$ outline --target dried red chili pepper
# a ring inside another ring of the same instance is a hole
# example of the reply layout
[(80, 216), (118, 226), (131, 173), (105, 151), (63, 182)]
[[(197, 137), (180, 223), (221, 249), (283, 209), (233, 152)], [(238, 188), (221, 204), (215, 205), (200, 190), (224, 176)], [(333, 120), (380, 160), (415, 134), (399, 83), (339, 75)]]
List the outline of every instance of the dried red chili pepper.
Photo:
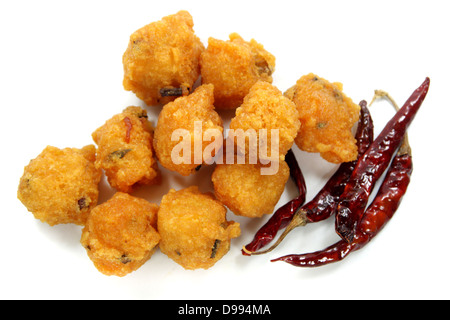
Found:
[[(265, 225), (258, 232), (252, 242), (243, 248), (243, 253), (247, 255), (252, 254), (259, 254), (266, 253), (274, 249), (284, 238), (293, 229), (311, 222), (318, 222), (326, 219), (332, 215), (336, 208), (338, 200), (356, 164), (357, 160), (341, 164), (338, 169), (314, 198), (304, 206), (295, 199), (289, 202), (279, 209)], [(359, 103), (361, 108), (357, 131), (355, 135), (358, 147), (358, 157), (364, 153), (373, 140), (373, 122), (369, 111), (367, 107), (367, 102), (363, 100)], [(260, 249), (274, 238), (278, 230), (287, 226), (286, 229), (275, 244), (266, 251), (256, 252)], [(276, 223), (278, 219), (277, 215), (283, 217), (283, 223)]]
[(328, 264), (342, 260), (352, 252), (361, 249), (379, 233), (392, 217), (396, 211), (406, 191), (409, 184), (413, 166), (411, 153), (406, 135), (402, 145), (393, 160), (391, 164), (384, 180), (377, 194), (372, 203), (365, 212), (351, 243), (341, 240), (323, 250), (317, 251), (312, 253), (288, 255), (271, 260), (272, 262), (279, 261), (283, 261), (295, 266), (304, 267), (316, 267)]
[(299, 192), (299, 195), (278, 209), (276, 211), (262, 228), (261, 227), (255, 235), (252, 242), (243, 247), (242, 252), (245, 255), (249, 255), (253, 252), (258, 250), (263, 247), (273, 239), (278, 231), (286, 226), (291, 221), (292, 217), (299, 207), (304, 203), (306, 196), (306, 184), (301, 170), (295, 157), (294, 152), (290, 149), (287, 153), (285, 159), (290, 169), (290, 174), (296, 185)]
[(371, 192), (376, 182), (380, 177), (388, 166), (393, 154), (400, 144), (405, 133), (422, 103), (428, 91), (430, 79), (427, 77), (420, 87), (416, 89), (403, 106), (388, 123), (366, 152), (359, 159), (350, 179), (349, 180), (340, 199), (336, 213), (335, 227), (336, 231), (346, 242), (351, 243), (363, 214)]

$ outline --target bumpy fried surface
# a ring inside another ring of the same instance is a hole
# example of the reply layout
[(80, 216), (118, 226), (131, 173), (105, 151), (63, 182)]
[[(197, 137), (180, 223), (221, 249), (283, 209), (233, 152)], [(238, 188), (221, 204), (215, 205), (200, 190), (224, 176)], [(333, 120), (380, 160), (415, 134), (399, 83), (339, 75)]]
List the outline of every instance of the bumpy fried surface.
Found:
[(176, 191), (172, 189), (169, 193), (163, 196), (158, 214), (158, 230), (161, 236), (160, 248), (162, 252), (186, 269), (192, 270), (201, 268), (206, 269), (210, 268), (228, 252), (230, 247), (230, 239), (240, 236), (240, 228), (238, 223), (226, 220), (226, 208), (218, 201), (214, 199), (212, 195), (200, 193), (196, 185), (182, 190)]
[(274, 209), (282, 194), (286, 183), (289, 177), (289, 168), (285, 161), (281, 161), (276, 165), (279, 165), (277, 172), (271, 175), (261, 175), (261, 165), (257, 164), (218, 164), (213, 172), (212, 177), (216, 197), (234, 213), (241, 216), (252, 217), (260, 217), (266, 214), (272, 214)]
[(149, 106), (170, 101), (177, 96), (189, 94), (188, 93), (200, 75), (199, 58), (205, 47), (194, 33), (192, 16), (186, 11), (179, 11), (178, 13), (164, 17), (159, 21), (151, 23), (134, 32), (130, 37), (128, 47), (123, 56), (124, 77), (123, 84), (125, 90), (132, 91)]
[[(212, 158), (215, 154), (214, 150), (221, 147), (223, 140), (217, 140), (217, 148), (212, 148), (211, 152), (202, 153), (209, 145), (215, 141), (215, 137), (210, 140), (202, 138), (202, 134), (193, 132), (196, 124), (203, 134), (209, 129), (213, 129), (222, 136), (223, 132), (223, 127), (222, 120), (214, 109), (214, 87), (210, 84), (199, 86), (193, 93), (186, 97), (181, 97), (165, 105), (160, 113), (155, 131), (154, 142), (154, 146), (157, 157), (161, 165), (168, 169), (179, 173), (184, 176), (187, 176), (194, 172), (196, 167), (204, 163), (212, 164)], [(177, 163), (178, 159), (174, 162), (172, 155), (172, 151), (176, 157), (186, 156), (185, 163)], [(172, 142), (172, 135), (174, 131), (188, 134), (188, 137), (176, 136)], [(187, 152), (190, 152), (190, 156), (181, 150), (184, 145)], [(200, 146), (196, 151), (195, 146)]]
[(160, 237), (156, 229), (158, 206), (143, 199), (131, 196), (126, 193), (116, 192), (112, 198), (93, 209), (82, 232), (81, 243), (86, 250), (89, 257), (100, 272), (106, 275), (113, 275), (121, 277), (126, 275), (142, 266), (151, 256), (160, 240)]
[(201, 55), (200, 60), (202, 83), (210, 83), (214, 84), (215, 90), (215, 104), (217, 109), (233, 109), (238, 107), (242, 103), (245, 96), (253, 85), (259, 80), (265, 81), (272, 83), (272, 74), (275, 68), (275, 57), (264, 49), (264, 47), (252, 39), (249, 43), (236, 33), (229, 35), (230, 40), (226, 41), (210, 38), (209, 37), (207, 49)]
[(23, 175), (20, 180), (17, 194), (19, 199), (36, 218), (52, 226), (58, 224), (73, 223), (83, 226), (91, 209), (96, 206), (98, 198), (98, 187), (101, 177), (101, 171), (95, 168), (94, 164), (96, 151), (95, 146), (89, 145), (81, 149), (71, 148), (59, 149), (55, 147), (48, 146), (34, 159), (25, 167)]
[(153, 140), (153, 130), (148, 120), (146, 111), (139, 107), (128, 107), (121, 113), (114, 116), (92, 134), (93, 139), (98, 146), (98, 155), (95, 163), (96, 167), (104, 170), (109, 182), (111, 186), (122, 192), (131, 192), (133, 188), (136, 184), (151, 184), (159, 182), (159, 171), (152, 144)]
[[(285, 155), (292, 145), (300, 127), (299, 115), (295, 104), (284, 96), (276, 87), (267, 82), (259, 81), (251, 87), (249, 92), (246, 96), (242, 105), (236, 109), (236, 116), (231, 120), (230, 129), (241, 129), (245, 131), (252, 129), (258, 134), (258, 141), (249, 141), (245, 146), (245, 150), (238, 140), (235, 142), (239, 152), (247, 154), (258, 151), (259, 159), (261, 160), (278, 158), (277, 155), (271, 155), (271, 150), (272, 142), (275, 142), (274, 146), (276, 146), (276, 139), (272, 141), (271, 129), (278, 129), (278, 147), (279, 157), (283, 161)], [(264, 136), (261, 136), (261, 129), (267, 130), (267, 150), (259, 149), (258, 145), (262, 140)]]
[(352, 128), (359, 118), (360, 107), (342, 92), (343, 85), (339, 83), (332, 83), (311, 73), (300, 78), (295, 85), (286, 91), (284, 94), (296, 104), (300, 116), (301, 126), (297, 137), (295, 141), (298, 147), (303, 150), (309, 152), (320, 152), (321, 157), (330, 162), (337, 163), (352, 161), (357, 158), (357, 150), (356, 141), (352, 133)]

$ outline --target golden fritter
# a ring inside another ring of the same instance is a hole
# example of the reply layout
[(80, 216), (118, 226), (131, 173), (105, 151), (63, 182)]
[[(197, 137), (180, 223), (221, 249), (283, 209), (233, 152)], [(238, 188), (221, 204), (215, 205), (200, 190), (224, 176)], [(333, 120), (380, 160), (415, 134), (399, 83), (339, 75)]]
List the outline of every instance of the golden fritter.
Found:
[(343, 87), (341, 83), (332, 83), (311, 73), (300, 78), (295, 85), (285, 92), (285, 96), (292, 100), (297, 105), (301, 123), (301, 127), (295, 141), (296, 145), (302, 150), (309, 152), (319, 152), (322, 158), (333, 163), (341, 163), (355, 160), (357, 157), (357, 150), (356, 141), (351, 130), (359, 117), (360, 107), (342, 92)]
[(126, 193), (116, 192), (112, 198), (94, 208), (89, 216), (85, 226), (82, 231), (81, 242), (89, 257), (100, 272), (106, 275), (124, 276), (138, 269), (148, 260), (149, 260), (160, 240), (160, 236), (156, 230), (157, 220), (158, 205), (149, 202), (144, 199), (134, 197)]
[(146, 111), (139, 107), (128, 107), (121, 113), (114, 116), (92, 134), (93, 139), (98, 146), (98, 154), (95, 163), (96, 167), (104, 170), (109, 182), (111, 186), (122, 192), (131, 192), (134, 186), (138, 184), (153, 184), (159, 182), (160, 174), (152, 144), (153, 140), (153, 128), (148, 120)]
[(20, 180), (17, 194), (19, 199), (36, 218), (50, 225), (72, 223), (83, 226), (91, 209), (96, 206), (98, 198), (98, 187), (101, 177), (101, 170), (96, 169), (94, 165), (96, 150), (94, 145), (88, 145), (81, 149), (73, 148), (60, 149), (49, 145), (34, 159), (25, 167), (23, 175)]
[(187, 95), (200, 75), (199, 59), (201, 53), (205, 49), (199, 38), (194, 33), (192, 16), (186, 11), (179, 11), (178, 13), (164, 17), (162, 20), (151, 23), (134, 32), (130, 37), (128, 47), (123, 56), (124, 77), (123, 84), (125, 90), (132, 91), (149, 106), (160, 103), (164, 104), (178, 96)]
[(260, 217), (266, 214), (272, 214), (275, 207), (284, 191), (285, 185), (290, 175), (289, 167), (285, 161), (278, 162), (278, 169), (275, 174), (269, 175), (265, 175), (261, 174), (261, 165), (257, 164), (218, 164), (213, 172), (212, 177), (216, 197), (234, 213), (237, 215), (249, 217)]
[[(242, 105), (236, 109), (235, 117), (230, 121), (230, 129), (236, 130), (241, 129), (245, 132), (252, 129), (257, 135), (257, 139), (249, 140), (245, 145), (241, 143), (236, 139), (235, 144), (240, 153), (251, 154), (257, 152), (259, 160), (271, 160), (278, 161), (278, 158), (284, 160), (285, 155), (292, 145), (300, 127), (299, 115), (295, 104), (284, 96), (277, 88), (268, 82), (259, 81), (251, 87), (249, 92), (246, 96)], [(272, 139), (272, 130), (278, 133), (278, 139)], [(260, 148), (262, 141), (266, 141), (266, 149)], [(271, 155), (272, 145), (278, 154)]]
[[(223, 142), (223, 127), (222, 120), (214, 108), (214, 86), (210, 84), (199, 86), (190, 96), (176, 98), (178, 99), (165, 105), (160, 113), (155, 131), (154, 142), (154, 148), (160, 164), (169, 170), (177, 172), (183, 176), (187, 176), (193, 173), (198, 166), (204, 163), (212, 164), (215, 154), (215, 150), (219, 150)], [(209, 139), (203, 139), (208, 130), (217, 134), (210, 142)], [(217, 146), (208, 153), (205, 149), (217, 141)], [(220, 135), (220, 139), (214, 140)]]
[(249, 90), (258, 80), (265, 81), (272, 83), (272, 74), (275, 68), (275, 57), (263, 48), (263, 46), (252, 39), (250, 42), (244, 41), (242, 37), (236, 33), (231, 33), (228, 41), (209, 38), (207, 48), (201, 55), (200, 60), (202, 83), (210, 83), (214, 84), (215, 90), (215, 104), (217, 109), (234, 109), (240, 106)]
[(168, 194), (163, 196), (158, 214), (158, 230), (161, 237), (160, 246), (160, 250), (184, 268), (190, 270), (202, 268), (207, 269), (211, 267), (229, 251), (231, 238), (239, 237), (240, 233), (240, 224), (233, 221), (226, 221), (226, 215), (227, 209), (210, 194), (202, 194), (195, 185), (191, 187), (177, 191), (171, 189)]

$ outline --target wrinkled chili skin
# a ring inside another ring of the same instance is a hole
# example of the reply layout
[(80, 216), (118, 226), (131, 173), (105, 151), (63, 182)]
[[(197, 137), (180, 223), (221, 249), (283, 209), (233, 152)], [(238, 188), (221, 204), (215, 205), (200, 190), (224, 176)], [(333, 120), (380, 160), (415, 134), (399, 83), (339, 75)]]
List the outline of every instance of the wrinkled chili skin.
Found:
[(295, 157), (294, 153), (291, 148), (287, 153), (285, 157), (285, 160), (289, 167), (290, 171), (290, 175), (293, 180), (299, 191), (299, 194), (297, 198), (299, 198), (301, 202), (305, 201), (306, 195), (306, 185), (303, 174), (301, 170)]
[(335, 228), (340, 237), (349, 243), (352, 241), (368, 201), (370, 194), (373, 189), (374, 185), (389, 165), (390, 160), (400, 144), (405, 133), (408, 127), (414, 118), (428, 91), (430, 79), (427, 77), (420, 87), (415, 90), (402, 107), (387, 124), (365, 153), (359, 159), (350, 179), (344, 190), (336, 211)]
[[(272, 222), (269, 218), (269, 223), (274, 225), (274, 230), (273, 228), (272, 234), (285, 227), (291, 220), (293, 215), (298, 208), (302, 206), (305, 201), (307, 192), (306, 185), (303, 174), (299, 166), (294, 154), (292, 150), (289, 150), (285, 158), (285, 162), (286, 161), (290, 169), (290, 174), (296, 185), (299, 192), (299, 195), (281, 207), (272, 217), (276, 216)], [(273, 239), (273, 235), (272, 237), (269, 241)]]
[(353, 239), (351, 243), (341, 240), (323, 250), (317, 251), (312, 253), (287, 255), (270, 261), (283, 261), (298, 267), (317, 267), (343, 260), (349, 254), (354, 251), (361, 249), (377, 235), (390, 220), (396, 211), (408, 187), (413, 169), (412, 158), (408, 152), (407, 154), (399, 154), (395, 156), (383, 182), (375, 198), (364, 214)]
[[(336, 210), (338, 201), (356, 165), (357, 160), (354, 161), (342, 163), (338, 169), (314, 198), (301, 208), (306, 211), (306, 217), (309, 222), (317, 222), (322, 221), (330, 217)], [(361, 108), (360, 113), (360, 118), (355, 138), (357, 140), (358, 152), (358, 159), (365, 152), (373, 141), (373, 121), (365, 100), (362, 100), (359, 104)]]
[(392, 217), (400, 204), (401, 200), (405, 193), (410, 182), (411, 175), (413, 170), (412, 156), (409, 154), (403, 154), (395, 157), (387, 174), (388, 178), (383, 182), (377, 195), (370, 207), (366, 211), (364, 214), (359, 227), (360, 232), (366, 234), (371, 239), (381, 230)]
[[(279, 230), (285, 227), (291, 221), (292, 217), (298, 208), (302, 206), (306, 198), (306, 185), (304, 177), (293, 152), (291, 148), (285, 156), (285, 160), (290, 169), (290, 174), (296, 185), (299, 191), (299, 195), (278, 209), (276, 211), (267, 222), (255, 235), (253, 241), (244, 247), (249, 251), (254, 252), (265, 246), (268, 243), (272, 241)], [(243, 250), (242, 250), (243, 255), (250, 255)]]
[[(301, 200), (295, 198), (288, 202), (277, 210), (267, 222), (264, 226), (259, 229), (254, 238), (253, 241), (245, 246), (245, 249), (251, 252), (255, 252), (262, 248), (273, 240), (278, 231), (279, 230), (287, 226), (291, 220), (294, 214), (302, 204)], [(251, 255), (246, 252), (242, 249), (242, 255)]]
[(317, 267), (339, 261), (345, 258), (353, 249), (352, 242), (350, 244), (343, 240), (341, 240), (336, 243), (330, 246), (323, 250), (317, 251), (312, 253), (300, 254), (293, 254), (284, 256), (271, 260), (271, 262), (282, 261), (298, 267)]

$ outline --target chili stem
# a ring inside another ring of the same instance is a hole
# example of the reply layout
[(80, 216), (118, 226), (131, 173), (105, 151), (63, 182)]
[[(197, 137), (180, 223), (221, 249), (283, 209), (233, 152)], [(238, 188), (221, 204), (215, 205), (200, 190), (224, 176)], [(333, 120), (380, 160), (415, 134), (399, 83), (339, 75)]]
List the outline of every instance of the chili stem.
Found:
[[(374, 92), (374, 96), (372, 100), (369, 105), (370, 106), (378, 99), (383, 99), (383, 98), (389, 101), (393, 106), (397, 112), (401, 109), (389, 93), (385, 91), (381, 90), (375, 90)], [(408, 135), (406, 131), (398, 151), (398, 155), (401, 155), (406, 154), (411, 155), (411, 149), (409, 144)]]
[(300, 208), (295, 212), (295, 213), (291, 221), (277, 240), (272, 246), (265, 250), (258, 251), (254, 252), (251, 252), (245, 249), (245, 245), (243, 249), (247, 254), (254, 255), (264, 254), (270, 252), (278, 246), (283, 240), (287, 235), (291, 231), (297, 227), (301, 226), (305, 226), (308, 222), (308, 220), (306, 216), (306, 211)]

